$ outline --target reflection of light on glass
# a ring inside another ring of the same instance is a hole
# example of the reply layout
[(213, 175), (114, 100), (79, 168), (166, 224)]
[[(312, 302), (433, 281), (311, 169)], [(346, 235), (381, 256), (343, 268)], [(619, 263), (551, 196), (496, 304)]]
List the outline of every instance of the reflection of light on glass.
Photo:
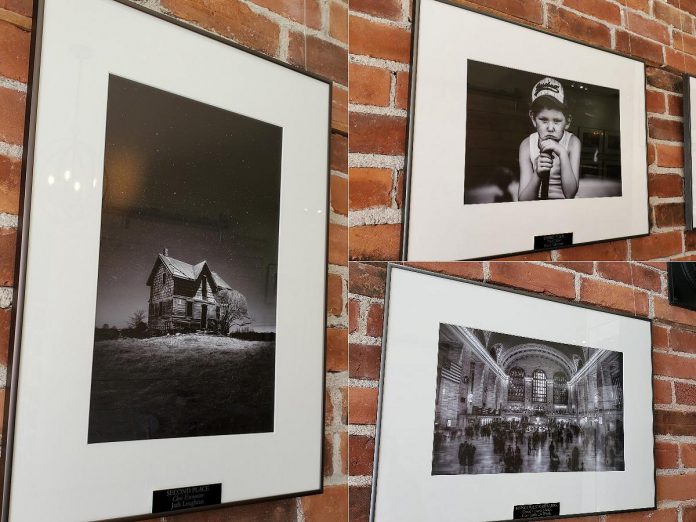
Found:
[(92, 186), (93, 184), (93, 188), (96, 188), (97, 184), (97, 180), (95, 177), (93, 180)]
[(317, 209), (317, 213), (320, 214), (323, 212), (319, 209), (318, 211)]
[(70, 170), (66, 170), (64, 174), (64, 178), (66, 181), (70, 180), (71, 176), (71, 172)]
[(304, 208), (304, 212), (308, 212), (308, 208)]
[(74, 185), (74, 189), (75, 191), (79, 191), (81, 187), (81, 186), (79, 182), (75, 182)]
[(47, 180), (49, 185), (53, 185), (55, 183), (55, 179), (53, 175), (49, 175)]

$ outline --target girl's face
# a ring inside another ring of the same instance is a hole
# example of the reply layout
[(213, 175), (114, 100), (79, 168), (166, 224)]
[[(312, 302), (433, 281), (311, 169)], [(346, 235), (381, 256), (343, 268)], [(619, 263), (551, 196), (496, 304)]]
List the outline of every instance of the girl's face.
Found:
[(556, 141), (560, 141), (564, 132), (568, 127), (570, 123), (565, 115), (562, 111), (555, 109), (545, 108), (536, 113), (530, 112), (530, 117), (535, 128), (539, 136), (540, 140), (551, 139)]

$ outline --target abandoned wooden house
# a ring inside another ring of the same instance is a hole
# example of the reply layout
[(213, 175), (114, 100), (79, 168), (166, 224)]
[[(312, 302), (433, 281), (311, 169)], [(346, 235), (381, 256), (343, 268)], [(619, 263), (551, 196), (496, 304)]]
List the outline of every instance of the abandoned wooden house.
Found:
[(194, 265), (169, 257), (166, 247), (156, 260), (146, 283), (150, 288), (150, 294), (148, 310), (148, 328), (161, 332), (208, 330), (219, 330), (230, 304), (229, 295), (243, 301), (244, 310), (228, 320), (225, 326), (228, 331), (248, 331), (251, 320), (246, 312), (246, 299), (238, 292), (234, 290), (215, 272), (210, 269), (206, 261), (202, 261)]

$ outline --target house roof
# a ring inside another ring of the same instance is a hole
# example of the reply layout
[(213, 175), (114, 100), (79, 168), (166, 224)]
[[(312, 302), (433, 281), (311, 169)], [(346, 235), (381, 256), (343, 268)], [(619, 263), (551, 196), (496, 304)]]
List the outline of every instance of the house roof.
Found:
[[(207, 265), (207, 261), (204, 260), (194, 265), (185, 262), (159, 253), (158, 258), (174, 277), (187, 280), (195, 281), (200, 275), (203, 270)], [(208, 269), (211, 273), (216, 286), (228, 289), (233, 289), (215, 272), (211, 271), (208, 266)], [(151, 285), (151, 280), (154, 273), (154, 266), (153, 270), (146, 284)]]

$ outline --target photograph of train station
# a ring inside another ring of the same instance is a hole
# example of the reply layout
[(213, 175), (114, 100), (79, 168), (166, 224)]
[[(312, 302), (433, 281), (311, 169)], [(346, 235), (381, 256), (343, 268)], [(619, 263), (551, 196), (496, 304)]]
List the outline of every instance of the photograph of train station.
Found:
[(621, 471), (625, 470), (623, 418), (623, 375), (622, 352), (565, 344), (446, 324), (440, 324), (432, 475), (602, 471)]

